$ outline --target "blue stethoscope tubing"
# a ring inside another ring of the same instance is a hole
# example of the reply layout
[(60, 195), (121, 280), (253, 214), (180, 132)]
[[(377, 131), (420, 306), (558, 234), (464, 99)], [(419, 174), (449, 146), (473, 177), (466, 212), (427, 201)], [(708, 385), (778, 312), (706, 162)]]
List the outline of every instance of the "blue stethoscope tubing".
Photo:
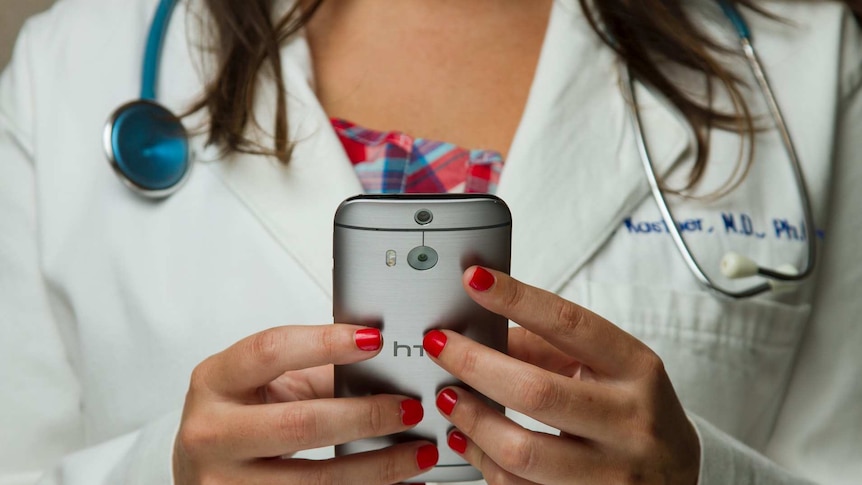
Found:
[[(637, 147), (653, 197), (678, 251), (688, 267), (699, 283), (720, 296), (736, 299), (750, 298), (767, 292), (792, 288), (793, 284), (808, 278), (813, 273), (816, 262), (816, 233), (810, 199), (797, 152), (780, 108), (752, 42), (749, 26), (735, 5), (725, 0), (718, 0), (721, 9), (737, 32), (744, 55), (764, 97), (771, 117), (780, 136), (792, 169), (803, 212), (806, 231), (806, 265), (801, 271), (789, 264), (774, 269), (760, 266), (750, 258), (735, 252), (725, 254), (720, 264), (720, 272), (729, 279), (737, 279), (759, 276), (766, 280), (743, 289), (735, 291), (724, 288), (707, 275), (692, 253), (676, 223), (655, 171), (646, 141), (640, 113), (637, 103), (633, 76), (628, 68), (623, 69), (623, 84), (627, 89), (630, 100), (630, 118), (636, 135)], [(662, 97), (657, 91), (647, 84), (643, 83), (655, 97)]]
[[(189, 177), (192, 164), (187, 132), (178, 117), (156, 102), (160, 60), (166, 35), (172, 14), (179, 0), (160, 0), (148, 34), (143, 62), (140, 98), (118, 108), (111, 117), (104, 131), (104, 146), (108, 160), (121, 181), (133, 191), (148, 198), (161, 199), (175, 193)], [(728, 290), (715, 283), (702, 269), (681, 234), (659, 183), (645, 138), (640, 112), (637, 105), (633, 76), (628, 68), (623, 69), (623, 85), (627, 87), (630, 98), (631, 120), (636, 136), (638, 150), (652, 194), (677, 248), (689, 269), (700, 283), (719, 295), (736, 299), (746, 298), (782, 288), (809, 277), (813, 272), (816, 260), (816, 239), (810, 200), (797, 153), (772, 89), (752, 43), (749, 26), (735, 5), (727, 0), (717, 0), (724, 14), (736, 30), (745, 56), (765, 99), (790, 161), (800, 197), (808, 236), (806, 266), (800, 271), (788, 265), (775, 269), (761, 267), (749, 258), (736, 253), (727, 253), (721, 263), (721, 273), (732, 279), (759, 276), (767, 280), (740, 291)], [(661, 97), (653, 87), (643, 83), (656, 97)]]
[(192, 164), (187, 131), (178, 117), (156, 101), (160, 61), (165, 39), (172, 14), (179, 0), (161, 0), (151, 25), (147, 39), (142, 70), (140, 99), (120, 106), (111, 116), (103, 133), (103, 144), (109, 163), (124, 184), (136, 193), (149, 198), (162, 199), (176, 192), (190, 176)]

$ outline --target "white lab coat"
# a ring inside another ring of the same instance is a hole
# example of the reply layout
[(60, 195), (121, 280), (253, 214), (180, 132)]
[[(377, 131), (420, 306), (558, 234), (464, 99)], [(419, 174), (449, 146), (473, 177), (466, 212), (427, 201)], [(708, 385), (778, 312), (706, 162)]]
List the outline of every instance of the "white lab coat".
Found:
[[(302, 37), (291, 41), (283, 53), (295, 156), (288, 167), (254, 155), (220, 156), (193, 137), (199, 162), (186, 186), (171, 198), (156, 203), (138, 198), (119, 183), (105, 161), (101, 142), (102, 125), (115, 107), (137, 96), (143, 44), (157, 0), (64, 0), (25, 26), (11, 64), (0, 79), (0, 462), (0, 484), (170, 484), (170, 454), (190, 371), (198, 362), (242, 337), (275, 325), (330, 323), (331, 218), (339, 202), (362, 189), (313, 92), (308, 48)], [(820, 234), (817, 278), (792, 292), (740, 302), (720, 301), (698, 286), (674, 249), (648, 192), (620, 91), (616, 60), (587, 27), (574, 0), (557, 0), (527, 107), (504, 169), (498, 193), (510, 205), (514, 219), (514, 276), (591, 308), (643, 340), (660, 354), (702, 441), (701, 484), (792, 483), (853, 484), (862, 482), (862, 311), (857, 239), (862, 233), (862, 166), (856, 158), (862, 115), (862, 37), (845, 8), (830, 2), (771, 5), (791, 22), (783, 25), (750, 15), (756, 41), (802, 159)], [(757, 162), (741, 188), (714, 206), (691, 202), (674, 206), (696, 253), (711, 273), (724, 250), (735, 249), (773, 266), (804, 262), (799, 198), (781, 145), (772, 131), (758, 137)], [(160, 101), (179, 112), (200, 92), (202, 77), (195, 51), (196, 25), (183, 6), (174, 15), (161, 65)], [(659, 173), (681, 174), (693, 150), (684, 128), (663, 105), (640, 93), (651, 148)], [(719, 133), (706, 185), (722, 181), (737, 158), (738, 140)], [(269, 127), (274, 96), (266, 87), (258, 99), (258, 118)], [(720, 17), (712, 28), (733, 37)]]

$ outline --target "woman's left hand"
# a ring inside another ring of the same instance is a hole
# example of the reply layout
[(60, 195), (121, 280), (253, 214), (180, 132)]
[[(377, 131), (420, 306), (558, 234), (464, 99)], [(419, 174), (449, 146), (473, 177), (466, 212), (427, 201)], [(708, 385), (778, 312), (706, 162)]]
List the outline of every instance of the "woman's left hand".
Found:
[(561, 430), (560, 437), (526, 430), (463, 389), (449, 387), (438, 393), (437, 406), (457, 429), (449, 433), (449, 446), (482, 472), (489, 484), (540, 484), (619, 483), (696, 485), (698, 479), (700, 455), (699, 440), (677, 397), (659, 357), (640, 341), (601, 317), (551, 293), (524, 284), (504, 274), (473, 267), (465, 272), (464, 285), (469, 294), (478, 304), (523, 326), (510, 330), (508, 356), (450, 331), (432, 331), (425, 335), (424, 346), (435, 362), (460, 380), (500, 404)]

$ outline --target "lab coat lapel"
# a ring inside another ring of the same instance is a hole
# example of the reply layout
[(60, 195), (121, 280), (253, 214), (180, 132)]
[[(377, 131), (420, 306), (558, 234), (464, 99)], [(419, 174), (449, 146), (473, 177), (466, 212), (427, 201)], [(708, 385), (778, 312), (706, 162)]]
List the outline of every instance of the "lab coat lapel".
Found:
[[(234, 154), (226, 158), (218, 157), (205, 164), (217, 173), (232, 191), (327, 295), (331, 295), (331, 264), (333, 217), (338, 206), (345, 198), (362, 193), (362, 187), (325, 113), (317, 101), (312, 86), (312, 73), (308, 45), (300, 35), (284, 48), (282, 57), (283, 69), (288, 96), (288, 112), (290, 128), (290, 139), (296, 143), (292, 159), (287, 166), (273, 159), (254, 155)], [(276, 106), (276, 93), (269, 79), (262, 81), (258, 94), (255, 113), (263, 128), (271, 126)], [(271, 138), (263, 137), (264, 146), (271, 144)]]
[[(513, 214), (513, 275), (529, 283), (552, 290), (560, 290), (603, 245), (625, 218), (650, 193), (636, 148), (626, 104), (619, 86), (619, 68), (615, 53), (600, 44), (574, 1), (562, 0), (555, 3), (543, 51), (523, 119), (512, 145), (499, 187), (499, 194), (509, 205)], [(684, 154), (688, 145), (686, 131), (668, 110), (640, 88), (638, 94), (657, 174), (666, 174)]]

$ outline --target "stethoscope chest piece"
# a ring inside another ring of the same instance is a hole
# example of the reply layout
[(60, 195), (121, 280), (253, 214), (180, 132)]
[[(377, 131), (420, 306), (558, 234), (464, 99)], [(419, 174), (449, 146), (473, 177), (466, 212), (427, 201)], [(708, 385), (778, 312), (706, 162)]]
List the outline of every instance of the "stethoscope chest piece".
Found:
[(106, 125), (104, 135), (104, 146), (108, 159), (114, 170), (124, 183), (137, 193), (150, 198), (161, 198), (169, 196), (180, 188), (189, 175), (191, 166), (189, 144), (186, 130), (180, 120), (171, 112), (157, 103), (142, 99), (125, 104), (116, 110)]

